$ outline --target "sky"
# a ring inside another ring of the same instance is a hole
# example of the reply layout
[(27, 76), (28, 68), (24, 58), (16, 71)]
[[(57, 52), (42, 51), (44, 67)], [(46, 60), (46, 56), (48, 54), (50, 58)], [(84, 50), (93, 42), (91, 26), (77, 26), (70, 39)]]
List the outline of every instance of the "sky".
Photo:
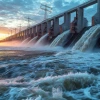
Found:
[[(51, 7), (52, 7), (52, 13), (48, 13), (48, 18), (49, 18), (56, 15), (61, 13), (62, 12), (67, 11), (67, 10), (83, 3), (88, 1), (90, 0), (0, 0), (0, 39), (2, 39), (6, 37), (7, 36), (11, 35), (11, 31), (12, 29), (12, 34), (16, 33), (15, 32), (14, 30), (16, 27), (17, 31), (17, 33), (20, 29), (20, 25), (22, 30), (23, 29), (24, 29), (30, 24), (31, 26), (36, 24), (42, 21), (43, 21), (44, 17), (44, 11), (41, 9), (40, 8), (41, 4), (46, 4)], [(85, 12), (85, 14), (84, 15), (88, 18), (89, 22), (91, 20), (90, 17), (96, 13), (96, 5), (92, 5), (94, 6), (89, 7), (84, 10)], [(26, 18), (30, 18), (31, 19), (29, 24), (28, 23), (28, 19)], [(75, 14), (71, 15), (74, 16), (74, 15)]]

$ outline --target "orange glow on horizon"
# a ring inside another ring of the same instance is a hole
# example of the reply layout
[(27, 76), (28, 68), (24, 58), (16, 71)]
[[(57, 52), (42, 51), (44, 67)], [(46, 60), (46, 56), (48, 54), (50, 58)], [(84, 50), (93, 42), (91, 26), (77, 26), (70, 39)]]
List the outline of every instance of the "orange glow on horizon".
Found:
[(5, 39), (7, 36), (8, 38), (8, 29), (9, 28), (0, 26), (0, 40)]
[(0, 33), (2, 33), (6, 34), (10, 32), (10, 30), (6, 27), (0, 26)]
[(9, 36), (7, 35), (9, 34), (2, 33), (0, 33), (0, 40), (4, 39)]

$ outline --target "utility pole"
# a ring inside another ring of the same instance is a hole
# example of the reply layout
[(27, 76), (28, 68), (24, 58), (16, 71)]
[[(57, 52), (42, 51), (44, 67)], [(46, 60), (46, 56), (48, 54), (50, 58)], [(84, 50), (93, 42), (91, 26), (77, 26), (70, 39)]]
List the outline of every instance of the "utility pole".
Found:
[(11, 36), (12, 34), (12, 29), (11, 31)]
[[(11, 36), (12, 34), (13, 33), (15, 33), (16, 35), (17, 28), (15, 28), (11, 30)], [(15, 32), (13, 32), (13, 31), (14, 31)], [(9, 33), (8, 32), (8, 34), (9, 34)]]
[(47, 6), (47, 4), (41, 4), (40, 8), (45, 11), (44, 20), (46, 20), (48, 16), (47, 17), (48, 13), (47, 15), (48, 11), (50, 14), (52, 11), (52, 7)]
[(11, 34), (11, 29), (8, 28), (8, 36), (12, 35)]
[(15, 27), (15, 33), (16, 35), (16, 30), (17, 30)]
[(18, 25), (19, 29), (19, 33), (21, 30), (21, 23), (19, 27)]
[(30, 18), (28, 16), (28, 27), (30, 27)]

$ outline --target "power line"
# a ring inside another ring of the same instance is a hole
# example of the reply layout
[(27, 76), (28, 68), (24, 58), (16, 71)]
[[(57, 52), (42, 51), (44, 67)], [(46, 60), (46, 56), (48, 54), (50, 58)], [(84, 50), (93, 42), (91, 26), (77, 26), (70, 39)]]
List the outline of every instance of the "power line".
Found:
[(52, 11), (52, 7), (47, 6), (47, 4), (41, 4), (40, 8), (45, 11), (44, 18), (45, 21), (47, 18), (48, 12), (51, 13)]

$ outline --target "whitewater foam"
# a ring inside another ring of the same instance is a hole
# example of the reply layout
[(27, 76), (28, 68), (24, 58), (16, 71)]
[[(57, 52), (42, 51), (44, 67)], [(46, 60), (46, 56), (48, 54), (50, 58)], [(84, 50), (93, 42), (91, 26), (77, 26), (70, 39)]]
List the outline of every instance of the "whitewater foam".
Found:
[(33, 45), (35, 44), (38, 37), (37, 35), (36, 37), (35, 37), (29, 41), (26, 45), (28, 46)]
[[(100, 79), (98, 75), (99, 75), (99, 67), (95, 67), (100, 65), (99, 57), (100, 59), (100, 53), (90, 53), (74, 52), (70, 51), (62, 54), (45, 56), (43, 55), (36, 57), (32, 57), (32, 55), (31, 53), (31, 57), (27, 58), (24, 56), (25, 57), (20, 57), (16, 59), (15, 57), (6, 61), (3, 60), (5, 63), (0, 62), (2, 67), (0, 67), (0, 71), (3, 66), (5, 68), (4, 73), (6, 73), (2, 75), (1, 86), (6, 87), (8, 88), (6, 92), (4, 92), (5, 95), (9, 95), (7, 99), (2, 95), (0, 98), (2, 100), (14, 100), (22, 99), (24, 100), (29, 99), (33, 99), (33, 100), (37, 99), (41, 97), (44, 100), (65, 100), (69, 98), (69, 97), (76, 100), (81, 100), (82, 98), (86, 98), (86, 100), (91, 99), (97, 98), (99, 89), (96, 93), (92, 90), (99, 86)], [(5, 79), (6, 74), (8, 76), (9, 74), (9, 79)], [(19, 75), (23, 77), (17, 79), (17, 75), (18, 77)], [(96, 94), (91, 97), (92, 94), (90, 93), (94, 93)], [(0, 88), (0, 92), (4, 90)], [(8, 74), (5, 72), (9, 71), (9, 73)], [(85, 95), (88, 93), (90, 96)], [(14, 76), (16, 78), (11, 78)], [(88, 90), (86, 89), (91, 88)], [(1, 76), (1, 72), (0, 74)], [(95, 74), (96, 72), (96, 76)]]
[(100, 33), (100, 25), (95, 25), (97, 26), (94, 26), (84, 33), (84, 34), (74, 46), (72, 49), (72, 51), (78, 50), (83, 51), (85, 51), (93, 49), (94, 45), (95, 45), (97, 40)]
[(65, 42), (65, 40), (69, 39), (67, 38), (69, 35), (70, 31), (68, 30), (62, 33), (63, 34), (58, 35), (50, 45), (50, 47), (61, 46), (63, 46)]
[(47, 33), (41, 37), (36, 43), (35, 46), (41, 46), (45, 45), (47, 41), (46, 42), (48, 35), (48, 33)]
[(30, 41), (30, 37), (27, 38), (21, 42), (22, 43), (18, 46), (28, 46), (26, 44)]

